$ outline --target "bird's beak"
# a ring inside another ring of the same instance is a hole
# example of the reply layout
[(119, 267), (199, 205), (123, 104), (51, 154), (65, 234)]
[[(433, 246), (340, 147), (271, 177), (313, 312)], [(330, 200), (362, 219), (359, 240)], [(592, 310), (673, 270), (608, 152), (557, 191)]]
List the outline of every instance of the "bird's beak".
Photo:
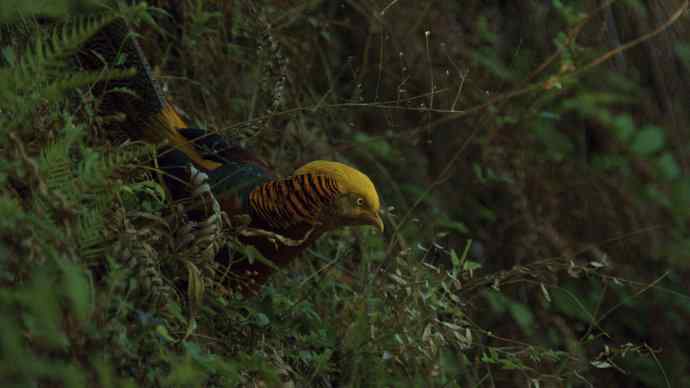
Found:
[(380, 213), (376, 212), (369, 214), (367, 214), (367, 223), (378, 228), (381, 233), (385, 232), (384, 231), (384, 224), (382, 219)]

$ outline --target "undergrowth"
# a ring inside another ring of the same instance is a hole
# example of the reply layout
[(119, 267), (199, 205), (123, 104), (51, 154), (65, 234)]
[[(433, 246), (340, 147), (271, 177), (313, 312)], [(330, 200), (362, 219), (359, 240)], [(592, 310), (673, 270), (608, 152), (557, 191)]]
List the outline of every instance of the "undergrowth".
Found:
[[(660, 117), (641, 108), (649, 98), (640, 74), (611, 73), (607, 61), (665, 32), (663, 28), (628, 47), (608, 48), (581, 37), (607, 7), (581, 7), (556, 1), (546, 7), (554, 21), (546, 37), (530, 31), (513, 31), (500, 21), (501, 5), (448, 3), (247, 1), (221, 3), (157, 1), (82, 15), (77, 3), (48, 10), (26, 5), (22, 15), (3, 14), (0, 80), (0, 181), (0, 381), (3, 387), (48, 386), (93, 387), (148, 386), (342, 386), (497, 387), (682, 386), (689, 382), (686, 323), (690, 310), (687, 286), (687, 216), (690, 208), (685, 149)], [(213, 128), (262, 155), (283, 175), (308, 159), (339, 159), (359, 166), (373, 177), (383, 197), (387, 231), (384, 237), (366, 229), (344, 229), (325, 236), (292, 267), (278, 272), (259, 297), (245, 299), (227, 289), (224, 272), (209, 252), (226, 243), (238, 254), (255, 254), (236, 244), (227, 229), (205, 242), (184, 240), (189, 231), (183, 207), (170, 203), (151, 162), (156, 148), (109, 132), (109, 119), (97, 115), (98, 99), (90, 93), (93, 82), (130, 73), (111, 69), (91, 74), (77, 69), (71, 59), (82, 44), (113, 17), (124, 17), (140, 30), (143, 47), (170, 96), (201, 127)], [(688, 75), (688, 45), (675, 47)], [(476, 20), (463, 20), (463, 11), (476, 15)], [(664, 28), (678, 21), (678, 14), (672, 14)], [(525, 46), (509, 45), (514, 34)]]

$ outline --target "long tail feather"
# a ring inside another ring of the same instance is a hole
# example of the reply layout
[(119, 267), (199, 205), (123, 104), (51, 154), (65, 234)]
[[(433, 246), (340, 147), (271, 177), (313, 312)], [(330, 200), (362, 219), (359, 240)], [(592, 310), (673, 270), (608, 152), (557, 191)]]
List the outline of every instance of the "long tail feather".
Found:
[(124, 19), (118, 18), (107, 25), (85, 44), (78, 57), (79, 63), (84, 69), (95, 70), (108, 67), (125, 69), (134, 68), (137, 73), (131, 78), (103, 81), (95, 86), (95, 92), (101, 96), (101, 113), (108, 114), (123, 112), (127, 116), (123, 127), (130, 136), (153, 143), (167, 142), (186, 154), (194, 163), (207, 170), (213, 170), (221, 165), (216, 162), (205, 159), (184, 136), (179, 133), (177, 129), (189, 127), (165, 98), (157, 82), (153, 77), (148, 63), (131, 30)]
[(215, 169), (221, 166), (221, 164), (212, 160), (205, 159), (189, 140), (180, 133), (179, 129), (189, 127), (186, 123), (175, 110), (173, 106), (166, 102), (162, 110), (151, 117), (147, 126), (157, 133), (162, 134), (164, 139), (168, 141), (173, 146), (177, 148), (185, 154), (198, 166), (210, 171)]

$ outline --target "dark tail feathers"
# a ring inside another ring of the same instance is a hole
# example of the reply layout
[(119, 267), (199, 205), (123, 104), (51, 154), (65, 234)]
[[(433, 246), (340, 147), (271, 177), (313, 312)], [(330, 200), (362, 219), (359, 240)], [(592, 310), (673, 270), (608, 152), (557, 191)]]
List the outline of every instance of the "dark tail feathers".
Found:
[(189, 126), (165, 98), (157, 82), (152, 76), (149, 64), (126, 21), (120, 17), (106, 26), (84, 45), (77, 58), (80, 66), (85, 69), (95, 71), (105, 68), (136, 69), (136, 74), (130, 78), (102, 81), (96, 84), (94, 90), (101, 98), (100, 114), (110, 115), (120, 112), (125, 113), (126, 119), (121, 127), (132, 137), (154, 143), (166, 141), (184, 153), (197, 165), (207, 170), (212, 170), (220, 166), (217, 162), (203, 158), (200, 154), (178, 130)]

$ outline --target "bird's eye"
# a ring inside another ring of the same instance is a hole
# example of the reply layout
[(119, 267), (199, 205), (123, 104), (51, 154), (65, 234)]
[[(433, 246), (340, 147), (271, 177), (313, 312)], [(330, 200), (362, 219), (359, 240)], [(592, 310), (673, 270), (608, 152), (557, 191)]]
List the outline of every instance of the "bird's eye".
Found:
[(361, 198), (357, 198), (356, 203), (356, 204), (358, 207), (362, 207), (364, 204), (364, 199), (360, 197)]

